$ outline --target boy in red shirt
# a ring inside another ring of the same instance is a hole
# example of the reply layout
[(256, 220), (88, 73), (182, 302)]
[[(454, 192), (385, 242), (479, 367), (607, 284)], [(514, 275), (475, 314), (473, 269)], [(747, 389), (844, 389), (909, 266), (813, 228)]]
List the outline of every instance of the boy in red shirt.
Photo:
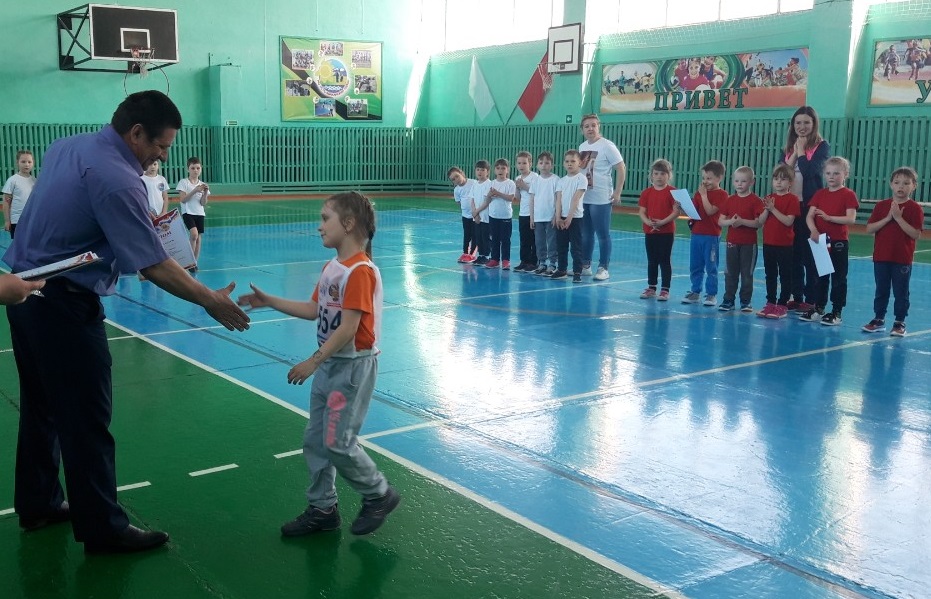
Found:
[(696, 210), (700, 216), (700, 220), (690, 221), (691, 234), (690, 245), (690, 290), (682, 300), (685, 305), (699, 303), (703, 280), (706, 294), (703, 304), (707, 306), (715, 306), (718, 284), (719, 245), (721, 230), (718, 220), (717, 214), (728, 198), (727, 192), (720, 188), (721, 181), (725, 175), (725, 165), (719, 161), (712, 159), (701, 168), (702, 181), (693, 199)]
[[(836, 326), (842, 323), (841, 312), (846, 303), (849, 243), (848, 238), (848, 226), (855, 222), (858, 205), (857, 195), (843, 184), (849, 174), (849, 162), (844, 158), (835, 156), (825, 161), (824, 174), (827, 187), (818, 190), (811, 200), (806, 221), (812, 241), (817, 242), (821, 233), (826, 234), (829, 253), (834, 269), (834, 274), (819, 277), (816, 284), (815, 307), (800, 316), (800, 320), (812, 322), (820, 321), (822, 325)], [(827, 303), (829, 287), (832, 311), (828, 314), (823, 313)]]
[(862, 328), (866, 333), (885, 331), (884, 320), (890, 295), (890, 287), (895, 296), (894, 309), (895, 321), (890, 335), (902, 337), (906, 334), (905, 321), (909, 306), (909, 285), (916, 242), (922, 232), (924, 216), (922, 208), (911, 197), (917, 186), (917, 173), (911, 167), (901, 167), (892, 172), (890, 184), (893, 193), (892, 198), (881, 201), (875, 206), (866, 226), (867, 233), (875, 235), (873, 258), (876, 287), (874, 302), (875, 318)]
[(739, 281), (741, 312), (752, 312), (753, 273), (756, 265), (759, 218), (764, 209), (762, 199), (751, 191), (755, 178), (753, 170), (747, 166), (742, 166), (735, 170), (733, 177), (734, 194), (730, 196), (720, 212), (719, 225), (728, 227), (726, 242), (725, 292), (723, 301), (719, 307), (720, 311), (734, 311)]
[[(759, 218), (763, 231), (763, 252), (767, 299), (765, 307), (756, 314), (760, 317), (775, 319), (785, 318), (788, 312), (788, 299), (791, 293), (795, 231), (793, 227), (795, 219), (800, 216), (800, 199), (789, 191), (795, 178), (794, 169), (785, 164), (779, 164), (773, 169), (772, 180), (773, 192), (763, 199), (764, 211)], [(777, 283), (780, 289), (777, 301)]]

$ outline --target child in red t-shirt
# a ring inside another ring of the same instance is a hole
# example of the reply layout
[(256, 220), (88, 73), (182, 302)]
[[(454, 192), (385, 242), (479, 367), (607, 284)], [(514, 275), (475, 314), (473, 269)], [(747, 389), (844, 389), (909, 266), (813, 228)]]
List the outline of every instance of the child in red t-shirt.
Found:
[(755, 178), (753, 170), (747, 166), (741, 166), (735, 170), (733, 177), (733, 188), (735, 193), (729, 197), (722, 210), (718, 225), (728, 227), (726, 242), (725, 292), (723, 301), (719, 307), (720, 311), (734, 311), (739, 281), (740, 285), (739, 293), (742, 312), (752, 312), (753, 273), (756, 265), (758, 250), (757, 246), (758, 238), (759, 218), (764, 209), (762, 201), (756, 194), (751, 191)]
[(921, 206), (911, 198), (917, 186), (917, 173), (911, 167), (901, 167), (892, 172), (890, 183), (893, 194), (891, 198), (880, 201), (874, 208), (866, 226), (867, 233), (875, 235), (873, 257), (876, 288), (874, 300), (874, 310), (875, 318), (862, 328), (866, 333), (885, 331), (884, 320), (891, 291), (896, 295), (893, 307), (895, 319), (890, 335), (902, 337), (906, 334), (905, 321), (909, 307), (909, 286), (916, 241), (920, 236), (923, 228), (924, 214)]
[[(806, 220), (812, 242), (817, 242), (821, 233), (826, 234), (829, 254), (834, 268), (834, 274), (820, 276), (816, 284), (815, 306), (798, 318), (804, 321), (815, 322), (820, 321), (825, 326), (836, 326), (842, 323), (841, 312), (846, 303), (849, 243), (848, 238), (848, 226), (855, 223), (857, 209), (859, 205), (856, 194), (844, 185), (846, 179), (849, 174), (849, 162), (844, 158), (836, 156), (826, 160), (823, 172), (827, 186), (817, 191), (811, 200)], [(830, 313), (824, 313), (828, 298), (829, 286), (832, 309)]]
[(699, 220), (690, 221), (691, 236), (690, 241), (690, 290), (682, 300), (683, 304), (694, 304), (699, 302), (703, 281), (706, 294), (703, 305), (715, 306), (718, 284), (719, 245), (721, 230), (717, 215), (728, 198), (727, 192), (720, 188), (721, 181), (725, 175), (725, 165), (719, 161), (713, 160), (706, 163), (701, 170), (702, 181), (693, 199), (694, 206), (700, 217)]
[[(764, 212), (758, 217), (763, 230), (763, 252), (767, 299), (765, 307), (756, 314), (760, 317), (775, 319), (786, 318), (788, 311), (788, 299), (791, 293), (793, 264), (794, 222), (800, 215), (800, 199), (789, 191), (795, 178), (794, 169), (785, 164), (779, 164), (774, 168), (772, 176), (772, 193), (763, 198)], [(780, 288), (777, 300), (777, 284)]]
[[(648, 266), (648, 286), (640, 295), (641, 300), (655, 298), (659, 301), (668, 301), (672, 274), (671, 255), (675, 232), (675, 220), (679, 213), (679, 208), (671, 193), (675, 188), (669, 185), (673, 172), (671, 162), (660, 158), (651, 165), (651, 185), (642, 192), (638, 202), (640, 219), (643, 225)], [(657, 295), (658, 275), (661, 271), (662, 279), (660, 290)]]

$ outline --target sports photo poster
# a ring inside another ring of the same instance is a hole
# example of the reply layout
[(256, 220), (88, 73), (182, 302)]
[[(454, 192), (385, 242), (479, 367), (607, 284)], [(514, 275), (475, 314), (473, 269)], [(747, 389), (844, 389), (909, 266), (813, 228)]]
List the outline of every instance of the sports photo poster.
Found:
[(785, 49), (757, 51), (722, 55), (688, 56), (671, 59), (602, 65), (601, 90), (601, 113), (656, 112), (694, 110), (722, 110), (795, 107), (806, 104), (808, 72), (808, 48)]
[(370, 42), (281, 36), (281, 73), (282, 121), (325, 121), (382, 120), (382, 42)]
[(917, 105), (931, 105), (929, 98), (931, 94), (931, 35), (923, 37), (877, 40), (874, 45), (869, 102), (870, 106)]

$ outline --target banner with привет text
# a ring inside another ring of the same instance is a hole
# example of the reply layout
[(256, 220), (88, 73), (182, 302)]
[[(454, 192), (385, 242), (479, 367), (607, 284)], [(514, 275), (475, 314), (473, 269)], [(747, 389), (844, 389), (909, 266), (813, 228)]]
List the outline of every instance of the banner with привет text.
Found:
[(721, 55), (694, 56), (663, 60), (608, 64), (602, 66), (600, 112), (605, 113), (664, 112), (695, 110), (733, 110), (795, 107), (806, 104), (808, 72), (808, 48), (796, 48)]

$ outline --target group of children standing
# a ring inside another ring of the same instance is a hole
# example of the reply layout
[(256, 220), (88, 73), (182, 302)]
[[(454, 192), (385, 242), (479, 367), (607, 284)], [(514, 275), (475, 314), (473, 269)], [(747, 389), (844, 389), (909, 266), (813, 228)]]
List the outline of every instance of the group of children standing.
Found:
[[(791, 165), (782, 162), (771, 171), (771, 192), (762, 198), (754, 193), (755, 173), (748, 165), (737, 168), (732, 175), (733, 194), (729, 194), (720, 186), (726, 172), (723, 163), (712, 159), (701, 168), (701, 183), (692, 200), (700, 219), (690, 220), (690, 288), (681, 302), (716, 307), (721, 311), (755, 312), (751, 304), (761, 228), (767, 303), (756, 313), (760, 318), (781, 319), (794, 311), (800, 320), (830, 326), (840, 325), (847, 298), (848, 228), (855, 223), (859, 203), (856, 194), (844, 185), (850, 171), (847, 159), (832, 156), (824, 161), (823, 176), (826, 186), (816, 191), (807, 203), (792, 191), (798, 173)], [(577, 150), (564, 153), (565, 177), (553, 175), (553, 156), (545, 151), (537, 157), (538, 174), (530, 170), (531, 154), (521, 151), (517, 156), (518, 178), (509, 181), (509, 163), (505, 158), (495, 161), (495, 180), (489, 181), (489, 164), (483, 160), (475, 164), (475, 179), (468, 179), (459, 167), (449, 168), (448, 177), (455, 184), (454, 198), (462, 208), (463, 252), (457, 261), (509, 269), (512, 202), (520, 204), (519, 218), (521, 261), (514, 271), (532, 273), (558, 280), (567, 278), (569, 252), (573, 259), (573, 282), (581, 283), (581, 200), (587, 184)], [(923, 228), (924, 210), (911, 197), (917, 186), (917, 173), (911, 167), (900, 167), (889, 176), (893, 197), (877, 203), (865, 229), (874, 236), (875, 318), (861, 328), (867, 332), (884, 331), (890, 291), (895, 294), (893, 336), (904, 336), (909, 303), (909, 282), (915, 246)], [(639, 298), (669, 301), (672, 275), (671, 257), (678, 217), (685, 212), (672, 195), (673, 166), (662, 158), (650, 166), (650, 186), (639, 195), (638, 210), (644, 234), (647, 263), (647, 286)], [(809, 303), (796, 289), (802, 288), (795, 265), (799, 259), (811, 273), (816, 269), (811, 249), (796, 242), (796, 235), (807, 235), (812, 242), (825, 244), (834, 273), (812, 277)], [(724, 293), (720, 305), (717, 300), (720, 234), (726, 226)]]
[[(209, 186), (200, 179), (202, 164), (200, 158), (192, 157), (187, 160), (188, 177), (180, 180), (177, 185), (179, 207), (186, 227), (190, 233), (190, 238), (195, 259), (199, 257), (201, 246), (201, 237), (204, 232), (205, 206), (210, 195)], [(14, 238), (16, 225), (23, 210), (36, 183), (36, 178), (32, 173), (35, 163), (33, 154), (27, 150), (19, 150), (16, 156), (17, 173), (8, 178), (2, 189), (3, 199), (4, 229)], [(168, 193), (169, 185), (165, 177), (159, 174), (159, 161), (155, 160), (140, 177), (146, 187), (149, 213), (153, 219), (165, 214), (168, 209)]]
[(478, 264), (490, 268), (510, 269), (510, 253), (513, 211), (512, 203), (519, 203), (520, 262), (513, 271), (529, 273), (557, 280), (568, 279), (568, 259), (571, 251), (573, 263), (573, 282), (580, 283), (582, 270), (582, 198), (588, 186), (588, 179), (582, 171), (581, 156), (577, 150), (569, 150), (564, 154), (563, 165), (567, 173), (563, 178), (553, 174), (554, 158), (550, 152), (542, 152), (537, 158), (538, 174), (531, 170), (532, 155), (527, 151), (518, 152), (516, 160), (519, 177), (509, 180), (509, 161), (503, 158), (495, 161), (495, 180), (489, 180), (489, 163), (483, 159), (474, 164), (475, 179), (467, 178), (460, 167), (451, 167), (446, 174), (454, 186), (454, 199), (462, 207), (463, 251), (457, 262)]

